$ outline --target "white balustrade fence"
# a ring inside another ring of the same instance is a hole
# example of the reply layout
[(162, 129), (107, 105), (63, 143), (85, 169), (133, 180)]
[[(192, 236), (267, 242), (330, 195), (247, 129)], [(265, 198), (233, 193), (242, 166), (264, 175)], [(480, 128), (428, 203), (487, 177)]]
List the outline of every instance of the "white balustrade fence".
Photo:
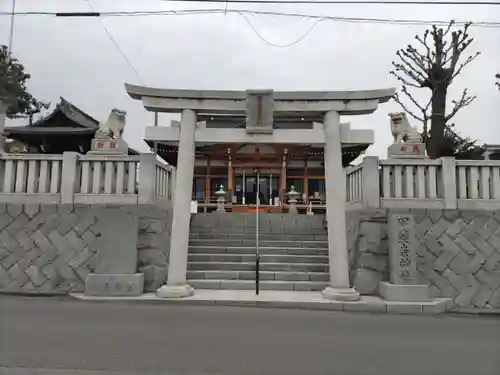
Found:
[(47, 203), (53, 203), (59, 200), (61, 190), (62, 163), (63, 159), (62, 155), (6, 155), (0, 155), (0, 200), (10, 203), (28, 203), (34, 200), (39, 199)]
[(493, 210), (500, 209), (500, 161), (488, 161), (456, 160), (452, 158), (430, 159), (403, 159), (377, 160), (373, 157), (368, 165), (365, 158), (360, 165), (346, 169), (347, 192), (346, 197), (348, 210), (362, 207), (379, 208), (431, 208), (460, 209), (480, 209)]
[(351, 167), (346, 170), (346, 179), (347, 187), (346, 191), (347, 195), (347, 202), (357, 202), (362, 200), (363, 194), (363, 164), (356, 165), (358, 166)]
[(409, 159), (403, 160), (388, 160), (380, 161), (380, 175), (381, 203), (383, 207), (399, 207), (412, 205), (416, 199), (427, 208), (439, 207), (441, 203), (440, 199), (441, 195), (441, 188), (442, 164), (441, 160), (419, 159)]
[(500, 161), (483, 161), (461, 160), (456, 162), (456, 179), (458, 204), (466, 208), (493, 209), (500, 209)]
[(172, 198), (172, 184), (174, 171), (173, 167), (157, 162), (153, 154), (143, 154), (138, 156), (90, 155), (81, 155), (70, 151), (61, 155), (7, 154), (0, 155), (0, 203), (38, 203), (42, 204), (59, 203), (94, 204), (146, 204), (169, 203)]
[(172, 200), (173, 178), (173, 167), (163, 163), (157, 162), (155, 168), (155, 197), (166, 200)]
[(99, 203), (98, 201), (105, 201), (109, 203), (113, 200), (118, 203), (136, 203), (138, 191), (137, 175), (140, 160), (140, 156), (91, 156), (83, 155), (78, 157), (76, 169), (75, 191), (74, 198), (74, 203)]
[[(138, 156), (117, 156), (85, 155), (69, 152), (63, 155), (7, 154), (0, 155), (0, 203), (33, 203), (48, 204), (52, 203), (101, 204), (169, 204), (173, 200), (175, 168), (157, 161), (153, 154), (142, 154)], [(474, 161), (445, 158), (435, 160), (425, 159), (396, 159), (379, 161), (377, 157), (365, 157), (360, 165), (346, 169), (346, 193), (347, 209), (372, 208), (427, 208), (500, 210), (500, 161)]]

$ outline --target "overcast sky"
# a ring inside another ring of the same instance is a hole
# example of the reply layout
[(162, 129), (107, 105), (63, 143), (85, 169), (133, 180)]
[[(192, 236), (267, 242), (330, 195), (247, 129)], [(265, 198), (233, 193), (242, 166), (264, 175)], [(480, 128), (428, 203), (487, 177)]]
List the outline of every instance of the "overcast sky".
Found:
[[(163, 88), (220, 89), (272, 88), (276, 90), (318, 90), (373, 89), (397, 86), (397, 82), (388, 74), (397, 50), (414, 41), (415, 34), (423, 32), (426, 27), (400, 25), (322, 21), (299, 43), (287, 48), (272, 47), (259, 38), (240, 14), (226, 14), (103, 18), (104, 23), (140, 75), (142, 82), (124, 60), (96, 18), (65, 19), (48, 16), (16, 16), (13, 52), (33, 76), (28, 87), (37, 98), (57, 103), (61, 95), (100, 121), (105, 120), (111, 108), (125, 109), (128, 113), (126, 139), (131, 146), (146, 152), (147, 147), (142, 141), (145, 125), (152, 125), (153, 115), (145, 110), (139, 101), (132, 100), (125, 93), (123, 82)], [(495, 73), (500, 73), (500, 28), (474, 28), (470, 30), (475, 39), (468, 52), (482, 51), (482, 55), (468, 67), (452, 86), (449, 97), (458, 99), (463, 88), (468, 87), (471, 94), (477, 95), (477, 100), (454, 118), (461, 134), (489, 143), (500, 143), (500, 93), (493, 84)], [(500, 21), (500, 6), (496, 6), (330, 5), (245, 5), (231, 4), (228, 9), (246, 9), (336, 16), (395, 19)], [(272, 44), (287, 45), (300, 38), (313, 24), (314, 20), (249, 14), (248, 19), (259, 33)], [(151, 0), (91, 0), (95, 11), (118, 11), (223, 8), (224, 4), (185, 4)], [(384, 156), (391, 138), (387, 113), (400, 110), (396, 103), (382, 104), (376, 114), (349, 118), (354, 127), (375, 129), (376, 143), (369, 150), (368, 154)], [(87, 0), (17, 0), (17, 11), (89, 11)], [(0, 44), (8, 44), (10, 17), (0, 16)], [(0, 11), (10, 11), (10, 0), (2, 0), (0, 4)], [(429, 94), (422, 88), (419, 97), (423, 100)], [(169, 123), (168, 116), (161, 116), (163, 126)]]

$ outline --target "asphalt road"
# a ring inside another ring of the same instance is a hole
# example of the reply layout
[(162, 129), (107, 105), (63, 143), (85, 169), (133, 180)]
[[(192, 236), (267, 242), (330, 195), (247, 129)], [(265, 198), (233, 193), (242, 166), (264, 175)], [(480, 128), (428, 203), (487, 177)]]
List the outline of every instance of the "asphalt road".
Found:
[(209, 374), (237, 375), (241, 374), (306, 375), (329, 374), (370, 375), (401, 375), (405, 374), (500, 375), (500, 319), (494, 317), (416, 316), (377, 315), (311, 311), (221, 307), (174, 306), (161, 304), (103, 303), (78, 302), (64, 298), (43, 298), (9, 297), (0, 295), (0, 375), (62, 375)]

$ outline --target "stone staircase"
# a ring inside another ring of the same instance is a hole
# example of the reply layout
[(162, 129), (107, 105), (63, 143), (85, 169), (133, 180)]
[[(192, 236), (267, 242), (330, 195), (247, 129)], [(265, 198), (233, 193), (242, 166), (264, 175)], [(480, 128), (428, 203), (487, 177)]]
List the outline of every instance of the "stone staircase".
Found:
[[(323, 221), (325, 217), (318, 215), (313, 216), (282, 214), (259, 214), (260, 289), (265, 290), (279, 290), (314, 291), (323, 290), (329, 281), (327, 235)], [(198, 289), (244, 289), (251, 290), (255, 288), (256, 268), (256, 215), (243, 213), (212, 213), (194, 215), (191, 225), (188, 260), (188, 283)]]

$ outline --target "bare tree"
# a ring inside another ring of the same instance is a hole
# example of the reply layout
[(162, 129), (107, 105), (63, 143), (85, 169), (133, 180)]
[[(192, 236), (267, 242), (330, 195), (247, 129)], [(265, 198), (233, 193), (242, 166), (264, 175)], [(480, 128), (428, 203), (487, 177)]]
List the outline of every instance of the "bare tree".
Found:
[[(433, 158), (441, 157), (441, 148), (444, 143), (445, 132), (447, 124), (457, 113), (461, 109), (475, 101), (476, 96), (469, 96), (466, 88), (458, 101), (454, 99), (452, 108), (447, 114), (446, 107), (448, 88), (467, 65), (471, 63), (480, 53), (469, 56), (464, 62), (459, 63), (461, 56), (474, 39), (467, 34), (471, 23), (465, 24), (463, 28), (457, 31), (451, 31), (454, 25), (454, 20), (445, 28), (439, 28), (434, 25), (431, 29), (427, 29), (422, 36), (417, 35), (415, 38), (420, 45), (418, 49), (410, 45), (398, 51), (399, 62), (391, 62), (394, 68), (391, 72), (402, 85), (401, 90), (401, 95), (407, 98), (416, 110), (411, 110), (400, 95), (396, 94), (394, 98), (409, 115), (423, 123), (423, 133), (427, 147), (428, 155)], [(409, 88), (428, 88), (431, 93), (428, 101), (424, 104), (419, 103), (411, 92)], [(429, 120), (431, 124), (430, 133), (428, 129)]]

